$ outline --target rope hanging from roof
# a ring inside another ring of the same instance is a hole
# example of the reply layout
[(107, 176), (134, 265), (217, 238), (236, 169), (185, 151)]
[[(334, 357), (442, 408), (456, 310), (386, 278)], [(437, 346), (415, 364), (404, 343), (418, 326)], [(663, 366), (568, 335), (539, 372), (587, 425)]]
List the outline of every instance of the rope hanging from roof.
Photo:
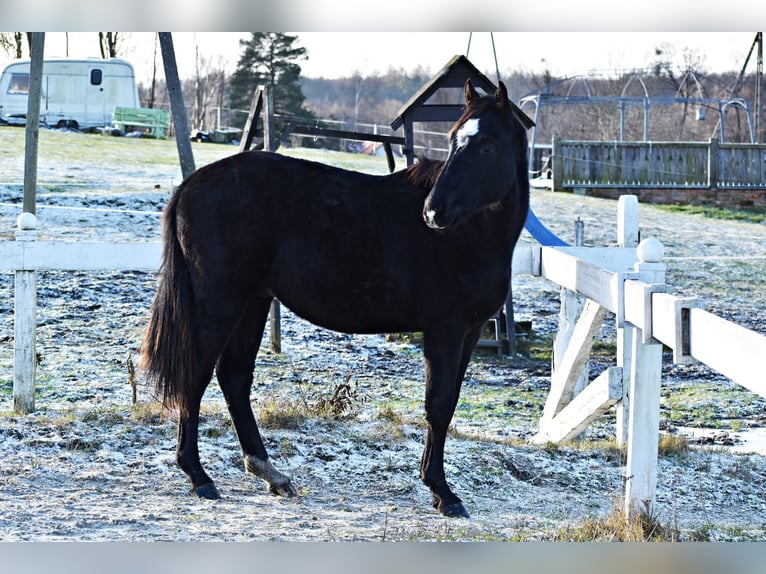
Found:
[[(498, 62), (495, 44), (494, 39), (494, 34), (490, 31), (490, 37), (491, 41), (494, 60), (496, 71), (496, 81), (499, 82), (501, 78), (500, 77)], [(472, 36), (473, 32), (469, 32), (469, 36), (468, 43), (465, 55), (467, 59), (468, 58), (471, 46)]]

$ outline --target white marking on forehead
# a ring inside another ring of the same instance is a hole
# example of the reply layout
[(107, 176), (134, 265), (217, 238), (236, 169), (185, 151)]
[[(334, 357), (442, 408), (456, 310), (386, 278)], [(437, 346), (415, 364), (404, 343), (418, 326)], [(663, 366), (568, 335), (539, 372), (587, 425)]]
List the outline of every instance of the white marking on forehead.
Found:
[(457, 132), (457, 145), (461, 147), (466, 145), (468, 138), (476, 135), (479, 131), (479, 118), (471, 118), (464, 123)]

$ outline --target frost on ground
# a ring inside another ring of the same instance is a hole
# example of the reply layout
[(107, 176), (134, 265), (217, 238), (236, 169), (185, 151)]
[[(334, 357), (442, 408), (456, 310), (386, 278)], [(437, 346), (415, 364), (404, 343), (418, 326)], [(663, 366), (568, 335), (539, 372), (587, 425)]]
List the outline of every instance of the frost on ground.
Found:
[[(133, 370), (155, 278), (147, 273), (86, 273), (40, 272), (38, 279), (38, 375), (35, 414), (22, 416), (12, 413), (13, 319), (13, 275), (0, 273), (0, 540), (529, 540), (557, 538), (563, 529), (613, 512), (623, 494), (625, 454), (613, 446), (614, 414), (605, 415), (587, 431), (581, 443), (541, 447), (530, 445), (549, 385), (550, 370), (548, 358), (500, 358), (480, 352), (470, 366), (447, 446), (447, 476), (471, 514), (471, 519), (444, 519), (430, 507), (430, 494), (417, 477), (423, 434), (422, 360), (416, 339), (343, 335), (319, 329), (283, 312), (283, 354), (271, 354), (266, 337), (255, 374), (252, 400), (275, 466), (292, 476), (301, 496), (291, 499), (272, 497), (258, 479), (244, 473), (237, 441), (215, 381), (205, 396), (200, 437), (201, 458), (224, 498), (214, 502), (189, 497), (187, 479), (174, 463), (175, 422), (139, 384), (134, 405)], [(766, 540), (766, 459), (763, 454), (733, 453), (728, 445), (740, 446), (749, 429), (760, 430), (766, 421), (766, 401), (700, 366), (676, 367), (667, 355), (663, 369), (662, 434), (718, 426), (709, 443), (659, 458), (657, 519), (683, 539)], [(667, 213), (641, 205), (642, 234), (662, 240), (668, 260), (668, 282), (682, 292), (701, 296), (707, 309), (764, 333), (766, 227)], [(142, 184), (123, 191), (108, 172), (97, 176), (110, 183), (100, 188), (41, 191), (38, 212), (41, 238), (159, 241), (159, 213), (168, 195), (173, 169), (151, 165), (131, 175)], [(532, 204), (539, 218), (564, 238), (571, 238), (576, 217), (585, 220), (587, 245), (614, 245), (616, 202), (534, 191)], [(556, 329), (559, 289), (535, 277), (514, 277), (516, 320), (532, 322), (531, 345), (545, 348)], [(0, 239), (11, 239), (19, 201), (19, 186), (0, 185)], [(613, 321), (598, 335), (607, 350), (592, 359), (594, 372), (612, 359)]]

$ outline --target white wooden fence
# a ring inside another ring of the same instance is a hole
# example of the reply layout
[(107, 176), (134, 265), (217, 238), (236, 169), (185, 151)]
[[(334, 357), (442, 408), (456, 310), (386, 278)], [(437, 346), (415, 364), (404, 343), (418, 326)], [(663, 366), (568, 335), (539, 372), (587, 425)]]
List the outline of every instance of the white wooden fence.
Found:
[[(696, 300), (672, 295), (666, 283), (662, 244), (653, 238), (638, 244), (638, 205), (635, 196), (623, 196), (618, 203), (618, 248), (518, 246), (513, 255), (513, 273), (540, 276), (562, 286), (561, 326), (555, 342), (551, 388), (540, 421), (536, 442), (557, 442), (578, 436), (593, 420), (611, 408), (617, 408), (617, 441), (627, 445), (625, 506), (628, 513), (654, 513), (657, 470), (662, 344), (673, 350), (675, 363), (701, 361), (737, 383), (762, 396), (766, 396), (766, 379), (761, 368), (766, 351), (766, 337), (700, 309)], [(100, 243), (36, 241), (35, 216), (26, 213), (19, 217), (16, 241), (0, 241), (0, 271), (15, 271), (14, 407), (21, 412), (34, 411), (36, 302), (36, 272), (42, 270), (158, 270), (162, 251), (159, 243)], [(594, 337), (608, 312), (614, 313), (617, 325), (617, 362), (590, 383), (583, 372)]]

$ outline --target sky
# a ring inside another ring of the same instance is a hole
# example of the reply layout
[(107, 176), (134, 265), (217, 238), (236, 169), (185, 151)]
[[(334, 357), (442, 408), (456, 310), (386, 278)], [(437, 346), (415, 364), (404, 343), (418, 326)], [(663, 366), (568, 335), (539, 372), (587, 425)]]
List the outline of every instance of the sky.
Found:
[[(410, 71), (420, 66), (435, 74), (455, 54), (465, 54), (483, 72), (495, 73), (494, 52), (501, 74), (513, 70), (539, 72), (548, 69), (557, 77), (597, 72), (610, 73), (621, 70), (647, 67), (654, 60), (656, 47), (667, 45), (675, 52), (678, 66), (683, 65), (683, 52), (687, 50), (699, 56), (703, 69), (709, 72), (740, 71), (753, 41), (756, 32), (521, 32), (514, 32), (370, 32), (290, 32), (298, 35), (300, 44), (308, 50), (309, 59), (300, 63), (304, 76), (333, 78), (353, 75), (356, 71), (362, 75), (383, 74), (390, 68)], [(230, 72), (235, 69), (240, 52), (239, 39), (250, 37), (250, 33), (226, 32), (173, 32), (179, 74), (182, 79), (194, 75), (195, 46), (199, 46), (200, 54), (215, 64), (224, 65)], [(126, 38), (124, 57), (134, 65), (138, 81), (148, 81), (151, 77), (155, 34), (151, 32), (132, 32)], [(69, 57), (99, 57), (96, 32), (69, 32)], [(47, 32), (45, 57), (66, 57), (66, 35), (62, 32)], [(749, 71), (755, 72), (755, 56), (748, 66)], [(3, 54), (0, 64), (10, 61)], [(158, 50), (158, 65), (162, 68)]]

